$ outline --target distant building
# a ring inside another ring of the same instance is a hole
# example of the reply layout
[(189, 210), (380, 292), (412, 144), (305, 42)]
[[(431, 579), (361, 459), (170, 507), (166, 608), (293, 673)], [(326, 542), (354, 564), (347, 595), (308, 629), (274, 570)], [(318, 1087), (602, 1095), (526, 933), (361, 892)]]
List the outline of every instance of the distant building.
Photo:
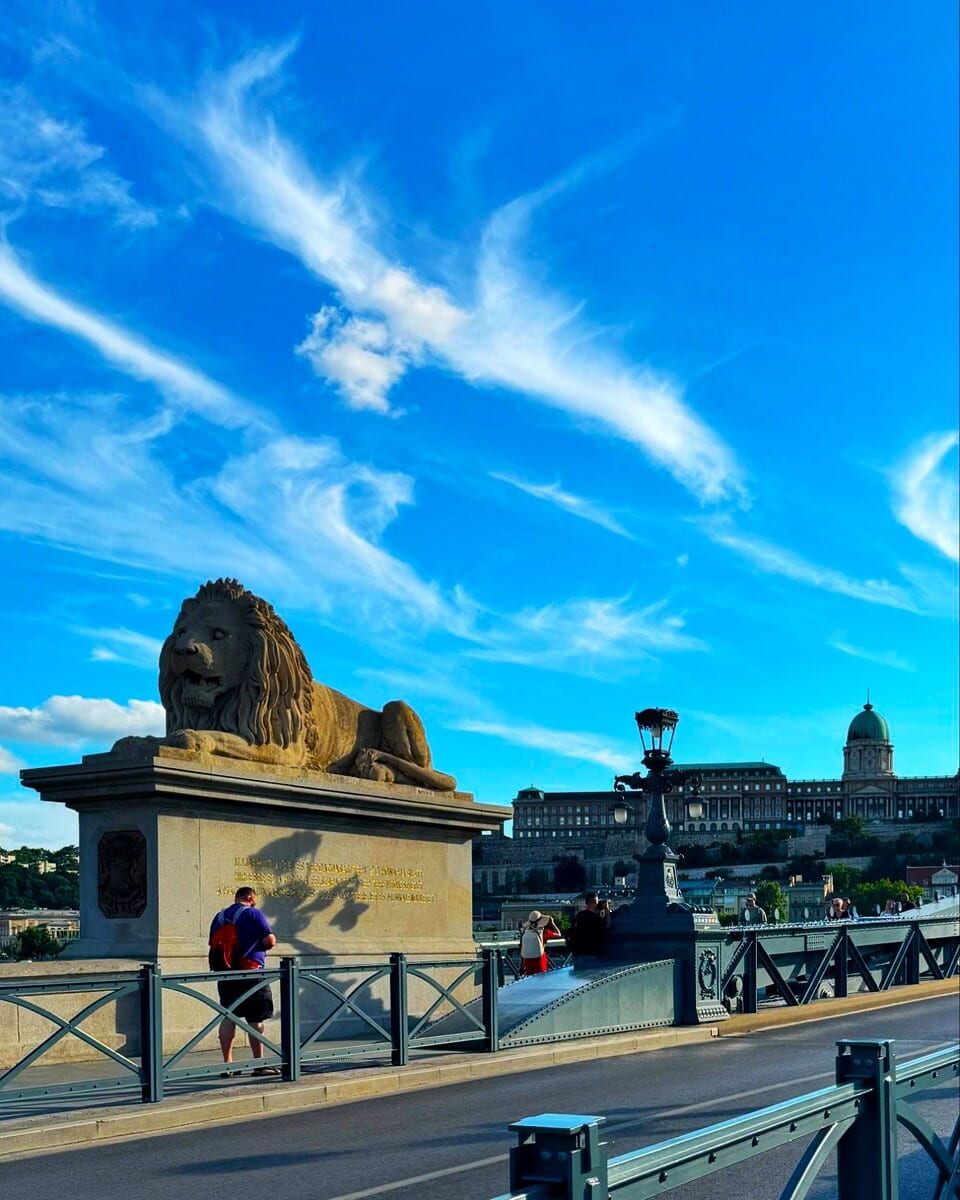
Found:
[(944, 862), (939, 866), (907, 866), (905, 883), (923, 887), (925, 899), (932, 900), (939, 896), (941, 898), (960, 894), (960, 865), (948, 865)]
[(20, 909), (1, 909), (0, 914), (0, 945), (8, 944), (28, 927), (45, 926), (58, 940), (63, 941), (74, 939), (79, 935), (79, 913), (75, 910), (38, 909), (34, 910)]
[(855, 817), (868, 821), (942, 820), (960, 817), (960, 785), (957, 774), (946, 776), (898, 777), (894, 772), (894, 750), (887, 721), (867, 702), (851, 722), (843, 752), (843, 774), (840, 780), (792, 779), (787, 788), (789, 819), (808, 823)]
[[(730, 833), (787, 828), (800, 833), (807, 825), (820, 825), (846, 817), (857, 817), (869, 822), (901, 822), (914, 819), (935, 821), (960, 817), (960, 781), (958, 775), (897, 778), (893, 768), (893, 747), (887, 722), (868, 702), (850, 723), (843, 751), (843, 773), (839, 779), (788, 779), (781, 768), (765, 761), (675, 764), (674, 771), (699, 771), (703, 780), (700, 798), (704, 807), (703, 817), (692, 823), (686, 817), (686, 797), (680, 790), (666, 796), (667, 816), (676, 833)], [(627, 825), (614, 827), (610, 810), (614, 797), (612, 791), (576, 792), (544, 792), (532, 786), (519, 791), (514, 802), (514, 838), (559, 846), (572, 840), (582, 841), (632, 829), (639, 833), (647, 821), (647, 799), (640, 793), (626, 794), (632, 812)]]

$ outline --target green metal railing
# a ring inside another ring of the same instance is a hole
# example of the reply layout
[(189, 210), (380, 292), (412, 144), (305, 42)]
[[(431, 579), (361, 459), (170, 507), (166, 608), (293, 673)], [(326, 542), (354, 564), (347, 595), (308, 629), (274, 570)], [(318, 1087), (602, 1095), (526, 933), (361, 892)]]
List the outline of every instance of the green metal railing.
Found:
[[(0, 1103), (43, 1101), (104, 1091), (139, 1091), (143, 1102), (159, 1102), (168, 1086), (222, 1075), (223, 1065), (215, 1054), (206, 1062), (198, 1051), (209, 1049), (212, 1036), (224, 1017), (233, 1021), (239, 1034), (256, 1036), (265, 1051), (262, 1058), (241, 1065), (279, 1069), (284, 1082), (300, 1079), (304, 1066), (351, 1059), (388, 1058), (394, 1065), (406, 1065), (412, 1052), (449, 1045), (488, 1051), (497, 1050), (497, 995), (504, 976), (498, 950), (484, 949), (474, 958), (409, 962), (403, 953), (392, 954), (388, 961), (358, 964), (312, 965), (285, 957), (276, 968), (229, 973), (230, 981), (250, 983), (228, 1006), (219, 1001), (216, 985), (225, 975), (212, 972), (165, 975), (152, 963), (133, 973), (0, 982), (0, 1006), (9, 1005), (53, 1025), (52, 1031), (19, 1061), (0, 1074)], [(255, 1029), (237, 1013), (246, 999), (261, 988), (276, 985), (279, 992), (279, 1038)], [(119, 1050), (84, 1026), (110, 1005), (132, 1005), (124, 1020), (117, 1011), (113, 1027), (128, 1029), (127, 1043), (139, 1052)], [(170, 1021), (164, 1022), (164, 1002), (175, 995), (195, 1007), (190, 1028), (179, 1045), (171, 1047)], [(82, 1044), (87, 1072), (83, 1078), (53, 1078), (66, 1070), (61, 1057), (52, 1067), (50, 1053), (69, 1037)], [(468, 1028), (444, 1035), (430, 1033), (434, 1020), (452, 1011), (461, 1013)], [(31, 1082), (32, 1068), (48, 1071), (46, 1082)], [(75, 996), (79, 1006), (68, 1016), (61, 1015)], [(416, 989), (417, 1003), (411, 1001), (411, 986)]]
[(790, 1006), (803, 1006), (829, 996), (846, 997), (853, 990), (883, 992), (893, 987), (955, 977), (960, 969), (960, 921), (951, 916), (906, 922), (899, 919), (844, 922), (836, 925), (756, 926), (729, 930), (723, 958), (722, 993), (745, 1012), (756, 1013), (761, 1000), (775, 998)]
[(609, 1160), (600, 1135), (603, 1117), (547, 1113), (509, 1125), (519, 1142), (510, 1152), (510, 1191), (496, 1200), (648, 1200), (804, 1138), (809, 1139), (779, 1199), (803, 1200), (835, 1150), (839, 1200), (898, 1200), (897, 1125), (909, 1130), (933, 1164), (936, 1177), (932, 1200), (960, 1197), (960, 1117), (946, 1143), (917, 1110), (915, 1100), (924, 1088), (956, 1080), (960, 1069), (960, 1044), (897, 1065), (892, 1041), (838, 1041), (836, 1084)]
[[(500, 997), (505, 978), (513, 974), (508, 948), (487, 946), (472, 958), (414, 961), (399, 953), (375, 962), (318, 965), (289, 957), (264, 971), (230, 972), (231, 980), (249, 981), (250, 990), (225, 1007), (218, 999), (214, 972), (166, 975), (150, 964), (138, 972), (0, 981), (0, 1020), (9, 1025), (5, 1004), (51, 1026), (43, 1040), (0, 1075), (0, 1106), (93, 1093), (138, 1090), (144, 1102), (157, 1102), (168, 1088), (222, 1074), (212, 1034), (224, 1017), (232, 1019), (241, 1035), (255, 1035), (266, 1053), (257, 1066), (278, 1068), (284, 1081), (297, 1081), (305, 1068), (340, 1061), (385, 1059), (404, 1066), (412, 1054), (446, 1046), (496, 1053), (501, 1044)], [(948, 979), (960, 973), (960, 927), (956, 917), (915, 922), (865, 922), (837, 927), (766, 927), (729, 931), (718, 950), (724, 996), (749, 1013), (772, 996), (791, 1006), (809, 1004), (827, 988), (831, 995), (845, 996), (858, 976), (860, 988), (876, 992), (929, 979)], [(268, 984), (279, 997), (279, 1033), (259, 1034), (237, 1014), (246, 996)], [(553, 968), (569, 961), (564, 947), (553, 951)], [(562, 1037), (589, 1036), (590, 1028), (564, 1030)], [(185, 1029), (181, 1043), (174, 1045), (173, 1024)], [(554, 1030), (527, 1041), (556, 1041)], [(174, 1000), (180, 1015), (175, 1023), (169, 1013)], [(63, 1053), (66, 1039), (73, 1040), (73, 1055)], [(505, 1038), (513, 1037), (504, 1007)], [(112, 1026), (103, 1019), (111, 1005)]]

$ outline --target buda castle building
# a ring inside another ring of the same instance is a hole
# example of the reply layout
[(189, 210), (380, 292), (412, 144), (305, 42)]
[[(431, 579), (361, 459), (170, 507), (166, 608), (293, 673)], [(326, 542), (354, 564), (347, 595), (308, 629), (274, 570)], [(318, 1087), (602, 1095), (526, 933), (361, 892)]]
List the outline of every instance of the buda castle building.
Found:
[[(687, 816), (686, 797), (679, 790), (665, 796), (668, 819), (677, 833), (733, 833), (778, 829), (796, 830), (854, 816), (868, 822), (940, 821), (960, 817), (960, 781), (957, 774), (949, 776), (899, 777), (894, 773), (894, 750), (887, 721), (867, 702), (850, 723), (843, 752), (843, 773), (837, 779), (789, 779), (778, 766), (765, 762), (677, 763), (675, 771), (698, 771), (702, 777), (702, 815), (692, 822)], [(535, 844), (593, 840), (625, 831), (625, 826), (613, 827), (611, 792), (544, 792), (532, 787), (519, 791), (514, 802), (514, 837)], [(647, 817), (645, 797), (639, 793), (626, 794), (632, 812), (627, 825), (642, 831)]]

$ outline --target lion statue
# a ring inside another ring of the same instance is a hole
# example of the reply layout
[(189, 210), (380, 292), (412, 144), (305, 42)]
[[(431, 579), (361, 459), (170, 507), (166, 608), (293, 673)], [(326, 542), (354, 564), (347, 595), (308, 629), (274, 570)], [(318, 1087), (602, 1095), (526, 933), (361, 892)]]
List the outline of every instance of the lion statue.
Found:
[(184, 601), (173, 630), (162, 646), (159, 662), (159, 691), (166, 714), (167, 733), (163, 738), (126, 737), (115, 743), (112, 753), (122, 756), (163, 745), (196, 752), (447, 791), (455, 790), (456, 779), (433, 769), (422, 721), (404, 701), (391, 701), (379, 712), (315, 681), (300, 646), (271, 605), (230, 578), (202, 585), (195, 596)]

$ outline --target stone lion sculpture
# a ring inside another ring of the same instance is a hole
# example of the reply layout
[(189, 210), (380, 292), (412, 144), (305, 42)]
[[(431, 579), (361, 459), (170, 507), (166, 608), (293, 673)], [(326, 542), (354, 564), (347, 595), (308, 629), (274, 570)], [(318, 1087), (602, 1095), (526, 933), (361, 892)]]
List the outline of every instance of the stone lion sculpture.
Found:
[(231, 578), (203, 584), (195, 596), (184, 601), (173, 630), (162, 646), (159, 662), (159, 687), (168, 729), (164, 738), (122, 738), (111, 751), (121, 756), (163, 745), (203, 753), (447, 791), (456, 789), (455, 778), (434, 770), (422, 722), (414, 710), (402, 701), (391, 701), (379, 712), (315, 681), (300, 646), (272, 606)]

